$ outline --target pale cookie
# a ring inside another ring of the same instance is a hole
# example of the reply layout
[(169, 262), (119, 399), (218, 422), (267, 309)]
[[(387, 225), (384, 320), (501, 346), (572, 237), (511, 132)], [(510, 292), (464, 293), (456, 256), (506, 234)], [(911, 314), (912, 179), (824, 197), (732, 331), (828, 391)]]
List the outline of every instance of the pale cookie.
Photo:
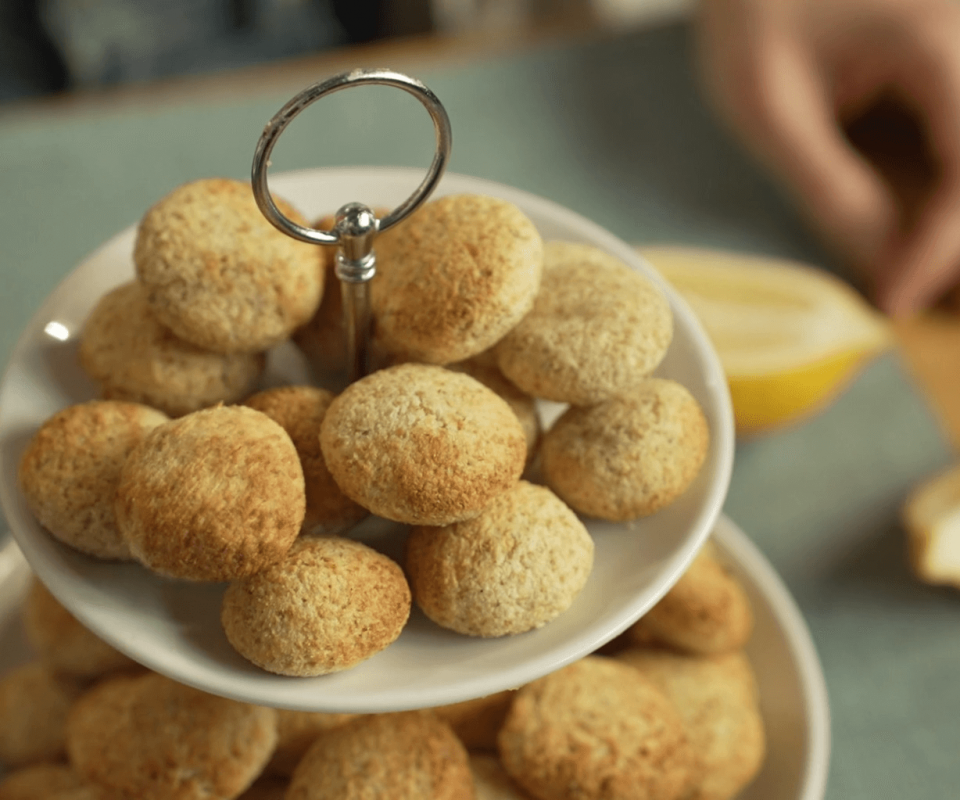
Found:
[[(233, 180), (212, 178), (181, 185), (149, 209), (139, 224), (134, 252), (137, 275), (148, 291), (149, 302), (159, 321), (183, 339), (205, 349), (223, 353), (260, 352), (284, 340), (311, 317), (320, 303), (323, 289), (322, 261), (316, 246), (295, 240), (272, 226), (257, 207), (250, 184)], [(306, 226), (306, 221), (292, 206), (274, 197), (279, 209), (293, 221)]]
[(441, 365), (466, 359), (496, 344), (531, 308), (540, 284), (544, 246), (535, 225), (514, 205), (492, 197), (465, 194), (444, 197), (427, 204), (405, 222), (398, 235), (377, 239), (378, 274), (370, 284), (377, 339), (390, 351), (405, 354), (417, 360)]
[(532, 396), (577, 405), (590, 405), (618, 397), (630, 396), (662, 360), (672, 339), (673, 328), (671, 307), (659, 289), (648, 279), (605, 251), (588, 245), (552, 241), (545, 246), (543, 281), (532, 311), (495, 347), (499, 366), (508, 379)]
[(111, 672), (138, 668), (137, 664), (95, 635), (62, 606), (40, 581), (34, 578), (22, 609), (22, 618), (27, 638), (41, 661), (60, 674), (84, 680), (97, 679)]
[(321, 426), (321, 446), (328, 468), (343, 492), (372, 512), (395, 521), (422, 525), (443, 525), (474, 517), (495, 497), (515, 484), (523, 470), (527, 445), (520, 423), (505, 401), (473, 378), (431, 365), (404, 364), (373, 373), (349, 386), (330, 406)]
[(542, 427), (535, 398), (521, 391), (517, 386), (507, 379), (488, 355), (490, 350), (476, 357), (450, 366), (451, 370), (463, 372), (478, 380), (505, 400), (517, 416), (525, 435), (527, 444), (527, 459), (528, 463), (532, 460), (537, 450), (542, 432)]
[(265, 772), (275, 775), (289, 777), (307, 750), (318, 736), (328, 731), (346, 724), (357, 717), (357, 714), (342, 713), (308, 712), (283, 709), (277, 709), (278, 727), (278, 742), (272, 757), (266, 768)]
[(267, 390), (250, 397), (243, 403), (266, 414), (283, 427), (291, 438), (299, 456), (305, 479), (306, 509), (302, 531), (323, 534), (341, 532), (361, 520), (368, 512), (345, 495), (339, 488), (328, 470), (321, 451), (319, 438), (321, 423), (335, 395), (326, 390), (309, 386), (286, 386)]
[(512, 780), (503, 767), (498, 757), (485, 753), (469, 753), (470, 764), (474, 779), (476, 794), (476, 800), (535, 800)]
[(612, 521), (626, 521), (651, 514), (675, 501), (695, 479), (706, 456), (709, 443), (709, 431), (703, 411), (693, 396), (681, 384), (665, 379), (648, 379), (634, 389), (630, 397), (606, 402), (589, 408), (570, 407), (544, 436), (541, 446), (542, 469), (545, 483), (574, 509), (586, 515)]
[(79, 356), (85, 371), (101, 386), (103, 397), (144, 403), (175, 417), (221, 402), (228, 403), (238, 400), (252, 390), (263, 371), (266, 359), (262, 353), (221, 354), (202, 349), (177, 337), (157, 320), (147, 301), (147, 292), (139, 282), (130, 282), (115, 288), (100, 299), (87, 319), (80, 337)]
[(192, 413), (156, 428), (133, 449), (123, 467), (116, 502), (117, 523), (135, 558), (152, 570), (165, 576), (201, 581), (224, 581), (250, 575), (281, 559), (299, 534), (305, 510), (304, 478), (296, 448), (283, 428), (260, 411), (240, 406), (220, 406)]
[(519, 689), (498, 739), (503, 766), (513, 779), (535, 797), (553, 800), (679, 800), (687, 788), (693, 756), (678, 712), (662, 692), (630, 666), (603, 657), (589, 656)]
[(20, 768), (0, 779), (0, 800), (99, 800), (93, 789), (85, 784), (72, 767), (65, 763), (43, 762)]
[(762, 765), (766, 750), (764, 726), (757, 704), (757, 688), (752, 668), (746, 657), (740, 652), (713, 657), (695, 657), (663, 651), (634, 648), (618, 654), (617, 659), (636, 668), (663, 691), (679, 711), (692, 748), (698, 755), (702, 769), (701, 776), (687, 798), (691, 800), (731, 800), (753, 779)]
[(176, 798), (180, 800), (226, 800), (235, 798), (250, 786), (266, 764), (277, 742), (276, 710), (209, 695), (154, 673), (137, 678), (113, 678), (101, 683), (82, 697), (71, 711), (67, 726), (67, 744), (70, 760), (81, 776), (110, 797), (149, 798)]
[(569, 608), (584, 586), (593, 566), (594, 545), (589, 533), (573, 511), (547, 488), (522, 481), (493, 499), (476, 518), (442, 527), (413, 527), (407, 540), (405, 564), (416, 604), (433, 622), (462, 634), (487, 637), (516, 634), (541, 627)]
[(223, 598), (221, 620), (228, 640), (241, 655), (267, 671), (282, 675), (314, 676), (348, 669), (382, 650), (398, 637), (408, 618), (411, 606), (410, 589), (399, 565), (358, 541), (336, 538), (306, 538), (295, 543), (286, 558), (228, 586)]
[(129, 453), (152, 430), (169, 419), (163, 412), (138, 404), (114, 401), (91, 401), (62, 409), (45, 421), (30, 441), (19, 462), (18, 481), (25, 500), (38, 521), (58, 540), (82, 552), (104, 559), (131, 559), (130, 551), (118, 528), (114, 507), (114, 498), (120, 479), (121, 469)]
[(708, 542), (681, 578), (647, 614), (625, 631), (624, 639), (638, 644), (657, 643), (696, 655), (715, 655), (740, 650), (749, 639), (753, 629), (753, 615), (750, 601), (742, 584), (721, 562)]
[(17, 767), (34, 762), (61, 759), (65, 751), (65, 729), (68, 711), (82, 690), (79, 682), (58, 676), (47, 666), (39, 662), (32, 662), (9, 671), (0, 678), (0, 766)]
[(466, 751), (448, 726), (430, 712), (415, 711), (390, 714), (379, 714), (363, 717), (318, 738), (301, 761), (293, 775), (286, 800), (473, 800), (475, 794)]
[(497, 736), (514, 697), (515, 690), (506, 690), (486, 696), (434, 708), (434, 712), (451, 726), (457, 736), (468, 750), (496, 750)]

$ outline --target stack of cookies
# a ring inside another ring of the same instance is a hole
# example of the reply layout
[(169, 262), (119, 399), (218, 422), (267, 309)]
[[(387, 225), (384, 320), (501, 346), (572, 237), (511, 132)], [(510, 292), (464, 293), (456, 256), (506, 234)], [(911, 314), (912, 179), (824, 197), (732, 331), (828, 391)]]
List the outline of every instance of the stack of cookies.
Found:
[[(133, 560), (167, 579), (227, 583), (220, 621), (237, 652), (265, 670), (284, 675), (314, 676), (350, 668), (385, 648), (400, 635), (414, 603), (439, 626), (470, 636), (499, 637), (542, 627), (570, 607), (590, 577), (595, 546), (580, 516), (623, 521), (658, 512), (687, 490), (705, 459), (710, 436), (704, 414), (690, 392), (674, 381), (652, 376), (672, 341), (670, 305), (654, 284), (603, 250), (572, 242), (543, 242), (535, 225), (514, 205), (493, 197), (453, 194), (430, 203), (377, 240), (378, 270), (370, 288), (378, 369), (337, 393), (306, 384), (263, 389), (257, 383), (268, 349), (290, 338), (329, 367), (342, 366), (342, 327), (330, 251), (294, 241), (271, 227), (257, 209), (249, 184), (212, 178), (181, 186), (150, 209), (140, 222), (134, 252), (137, 279), (108, 293), (93, 310), (80, 337), (80, 361), (102, 388), (102, 398), (66, 408), (44, 423), (27, 447), (20, 465), (20, 487), (38, 519), (57, 539), (96, 558)], [(349, 530), (369, 513), (410, 526), (403, 566), (349, 536)], [(568, 404), (565, 413), (545, 432), (537, 413), (538, 398)], [(283, 213), (305, 225), (302, 215), (280, 200)]]
[(712, 551), (706, 551), (646, 619), (606, 649), (518, 689), (435, 709), (381, 714), (320, 713), (270, 709), (211, 696), (137, 667), (86, 630), (35, 582), (24, 606), (23, 622), (37, 659), (0, 677), (0, 770), (0, 800), (102, 800), (110, 797), (143, 800), (388, 800), (681, 800), (733, 800), (764, 764), (766, 740), (754, 672), (742, 649), (752, 629), (752, 609), (741, 585)]

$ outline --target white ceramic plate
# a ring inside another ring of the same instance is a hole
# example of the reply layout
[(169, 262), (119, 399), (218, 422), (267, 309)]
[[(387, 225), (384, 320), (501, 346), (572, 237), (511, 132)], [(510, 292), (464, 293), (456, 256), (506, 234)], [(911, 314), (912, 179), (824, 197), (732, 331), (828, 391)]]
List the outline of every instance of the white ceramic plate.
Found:
[[(822, 670), (808, 630), (791, 596), (769, 563), (742, 531), (722, 514), (716, 524), (713, 537), (727, 563), (743, 583), (750, 597), (756, 618), (756, 628), (746, 650), (757, 674), (761, 707), (769, 743), (762, 770), (738, 800), (823, 800), (827, 778), (830, 747), (829, 707)], [(0, 548), (0, 672), (29, 659), (30, 655), (15, 612), (26, 588), (27, 564), (14, 546)]]
[[(720, 511), (728, 487), (733, 455), (733, 422), (728, 392), (718, 359), (701, 326), (684, 303), (629, 246), (587, 220), (551, 202), (505, 186), (463, 176), (446, 175), (437, 194), (469, 192), (499, 196), (521, 207), (547, 238), (587, 242), (611, 252), (658, 283), (670, 299), (675, 319), (675, 338), (658, 373), (685, 384), (705, 409), (712, 436), (708, 457), (696, 481), (675, 504), (653, 516), (629, 525), (589, 523), (596, 543), (595, 567), (586, 587), (571, 609), (542, 629), (518, 636), (487, 640), (465, 637), (440, 629), (416, 611), (397, 642), (352, 670), (314, 679), (271, 676), (248, 663), (232, 650), (219, 625), (219, 608), (223, 585), (199, 585), (162, 579), (137, 566), (99, 562), (59, 544), (36, 523), (16, 488), (16, 469), (21, 452), (41, 422), (64, 406), (96, 397), (96, 390), (77, 364), (76, 337), (93, 304), (110, 288), (132, 278), (133, 228), (122, 232), (80, 265), (54, 291), (33, 318), (14, 351), (0, 391), (0, 500), (16, 539), (32, 567), (60, 600), (102, 638), (152, 669), (212, 693), (280, 707), (333, 711), (398, 710), (453, 702), (524, 684), (597, 648), (638, 618), (672, 585), (701, 546)], [(395, 206), (411, 192), (423, 175), (414, 169), (345, 169), (292, 172), (272, 178), (270, 187), (312, 217), (333, 211), (349, 200), (374, 206)], [(307, 378), (290, 344), (271, 353), (268, 382), (300, 382)], [(398, 552), (403, 533), (399, 526), (374, 519), (352, 534), (390, 553)]]

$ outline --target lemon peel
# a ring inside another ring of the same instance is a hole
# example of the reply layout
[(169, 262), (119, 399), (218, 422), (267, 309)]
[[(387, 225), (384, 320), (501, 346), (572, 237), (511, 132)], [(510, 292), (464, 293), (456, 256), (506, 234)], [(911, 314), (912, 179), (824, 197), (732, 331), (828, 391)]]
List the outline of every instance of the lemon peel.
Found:
[(637, 249), (681, 295), (699, 318), (717, 350), (729, 383), (738, 435), (766, 432), (806, 418), (829, 405), (869, 361), (893, 342), (888, 323), (851, 286), (827, 272), (808, 265), (743, 254), (673, 246), (641, 247)]
[(915, 487), (904, 502), (901, 512), (903, 523), (907, 533), (911, 566), (918, 577), (926, 583), (952, 586), (960, 588), (960, 463), (928, 478)]

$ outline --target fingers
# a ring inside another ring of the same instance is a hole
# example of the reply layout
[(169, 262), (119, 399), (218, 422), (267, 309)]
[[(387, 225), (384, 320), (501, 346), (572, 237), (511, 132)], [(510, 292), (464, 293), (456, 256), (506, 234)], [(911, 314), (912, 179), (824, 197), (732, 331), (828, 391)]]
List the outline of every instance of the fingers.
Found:
[(759, 156), (785, 183), (816, 227), (855, 264), (868, 273), (892, 237), (896, 228), (897, 210), (892, 193), (872, 167), (849, 143), (844, 136), (814, 59), (795, 38), (767, 36), (759, 46), (754, 67), (748, 73), (742, 90), (737, 127)]

